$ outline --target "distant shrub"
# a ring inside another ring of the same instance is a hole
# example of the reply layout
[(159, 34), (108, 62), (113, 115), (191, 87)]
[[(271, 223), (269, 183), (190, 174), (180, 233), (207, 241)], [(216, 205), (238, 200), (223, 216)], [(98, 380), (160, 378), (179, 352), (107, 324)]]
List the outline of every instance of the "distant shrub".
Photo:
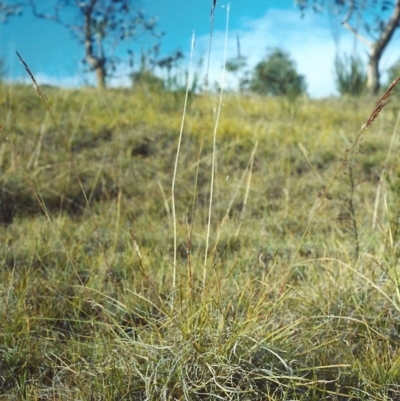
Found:
[(359, 96), (365, 92), (367, 81), (367, 75), (362, 60), (356, 56), (347, 56), (346, 54), (342, 57), (337, 55), (334, 62), (334, 72), (337, 91), (342, 95)]
[(297, 73), (295, 64), (290, 58), (289, 54), (278, 48), (271, 51), (266, 58), (257, 64), (253, 72), (250, 82), (250, 90), (262, 94), (273, 96), (288, 96), (294, 98), (306, 92), (306, 85), (304, 76)]
[(244, 90), (248, 87), (249, 82), (248, 77), (248, 73), (250, 73), (246, 70), (247, 64), (247, 59), (243, 56), (239, 55), (233, 58), (232, 58), (226, 62), (226, 70), (234, 75), (237, 81), (238, 85), (238, 91), (240, 92)]
[(387, 86), (400, 76), (400, 59), (398, 59), (388, 70), (388, 79)]
[(157, 77), (154, 73), (148, 70), (142, 70), (133, 74), (132, 73), (133, 88), (135, 89), (140, 88), (144, 89), (148, 91), (160, 91), (164, 89), (164, 82), (161, 78)]

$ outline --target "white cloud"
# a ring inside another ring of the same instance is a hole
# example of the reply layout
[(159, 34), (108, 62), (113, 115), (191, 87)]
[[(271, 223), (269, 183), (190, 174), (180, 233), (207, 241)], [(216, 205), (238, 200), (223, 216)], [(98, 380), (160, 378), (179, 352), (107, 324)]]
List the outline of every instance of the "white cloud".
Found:
[[(227, 43), (227, 58), (235, 57), (237, 53), (236, 33), (240, 36), (241, 52), (248, 60), (248, 65), (251, 70), (265, 55), (268, 48), (279, 47), (287, 51), (295, 62), (299, 73), (305, 76), (308, 88), (308, 92), (311, 97), (326, 97), (336, 94), (334, 79), (334, 59), (337, 52), (351, 54), (356, 50), (365, 62), (367, 58), (366, 48), (359, 42), (355, 41), (354, 36), (342, 27), (339, 19), (332, 16), (310, 13), (301, 19), (298, 9), (285, 10), (269, 9), (262, 18), (250, 20), (243, 20), (241, 25), (238, 29), (230, 31)], [(209, 82), (221, 81), (225, 36), (225, 32), (215, 31), (213, 35), (213, 40), (210, 64)], [(207, 58), (209, 40), (209, 36), (203, 36), (197, 39), (197, 57)], [(397, 59), (389, 49), (398, 46), (398, 41), (393, 41), (385, 53), (381, 65), (382, 69), (387, 68)], [(226, 85), (234, 85), (231, 76), (227, 74)], [(337, 40), (335, 44), (334, 36)]]
[[(63, 88), (78, 88), (88, 83), (82, 78), (76, 75), (72, 76), (60, 76), (60, 77), (48, 75), (48, 74), (39, 72), (34, 74), (33, 75), (36, 82), (39, 86), (44, 85), (48, 85), (55, 86)], [(30, 77), (28, 75), (22, 76), (9, 78), (5, 77), (5, 81), (14, 82), (18, 82), (26, 84), (34, 84), (33, 83)]]

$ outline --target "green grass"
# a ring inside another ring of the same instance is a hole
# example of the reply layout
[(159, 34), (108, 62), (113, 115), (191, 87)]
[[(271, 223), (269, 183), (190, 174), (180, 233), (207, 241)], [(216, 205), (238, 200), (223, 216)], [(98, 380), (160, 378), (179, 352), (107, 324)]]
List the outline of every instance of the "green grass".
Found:
[[(118, 91), (44, 89), (60, 133), (32, 87), (1, 85), (0, 92), (3, 137), (0, 146), (0, 266), (0, 400), (176, 400), (379, 400), (400, 399), (400, 310), (399, 255), (400, 175), (397, 130), (399, 103), (395, 97), (369, 129), (362, 133), (361, 141), (341, 170), (303, 239), (310, 217), (359, 131), (368, 118), (377, 99), (298, 100), (295, 104), (279, 99), (227, 94), (224, 98), (217, 134), (216, 171), (208, 256), (204, 267), (211, 176), (212, 140), (218, 100), (212, 96), (191, 96), (187, 109), (175, 191), (177, 234), (176, 285), (173, 281), (174, 242), (171, 197), (171, 187), (184, 99), (180, 94)], [(88, 208), (79, 179), (88, 199)]]

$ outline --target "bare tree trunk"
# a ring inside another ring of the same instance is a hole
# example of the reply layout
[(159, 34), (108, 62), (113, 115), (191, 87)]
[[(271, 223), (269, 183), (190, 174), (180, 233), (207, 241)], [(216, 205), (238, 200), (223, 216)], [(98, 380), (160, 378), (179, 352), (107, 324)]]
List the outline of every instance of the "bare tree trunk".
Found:
[(366, 44), (370, 48), (367, 75), (367, 88), (371, 93), (376, 94), (380, 88), (380, 84), (379, 80), (380, 76), (379, 71), (379, 62), (383, 53), (383, 52), (391, 39), (395, 31), (399, 27), (400, 21), (400, 0), (396, 0), (393, 13), (387, 22), (382, 22), (383, 26), (380, 35), (376, 41), (372, 42), (363, 36), (353, 27), (348, 23), (353, 11), (353, 7), (351, 7), (343, 22), (344, 27), (352, 32), (358, 39)]
[(106, 86), (106, 73), (104, 69), (100, 66), (98, 66), (95, 70), (97, 82), (97, 87), (100, 89), (104, 89)]
[(101, 40), (98, 44), (100, 51), (100, 56), (96, 55), (93, 48), (94, 42), (93, 44), (94, 38), (93, 37), (92, 26), (93, 10), (97, 0), (92, 0), (89, 6), (85, 11), (84, 16), (84, 35), (85, 57), (86, 61), (92, 68), (96, 75), (98, 88), (102, 89), (106, 87), (106, 70), (105, 66), (106, 60), (103, 54), (102, 44)]
[(367, 88), (370, 93), (375, 94), (379, 91), (380, 87), (380, 80), (379, 65), (378, 67), (379, 61), (379, 57), (372, 51), (371, 51), (368, 62), (367, 71)]
[[(75, 1), (75, 5), (82, 12), (84, 20), (82, 26), (77, 26), (67, 23), (59, 18), (58, 10), (61, 9), (60, 5), (66, 6), (69, 2), (65, 0), (57, 3), (54, 14), (45, 14), (37, 12), (35, 0), (29, 0), (33, 13), (36, 17), (56, 22), (68, 28), (73, 32), (77, 31), (83, 35), (83, 41), (85, 52), (85, 60), (86, 62), (96, 74), (97, 84), (98, 88), (105, 88), (107, 75), (106, 62), (108, 60), (103, 51), (103, 42), (104, 36), (97, 36), (98, 41), (97, 46), (98, 51), (94, 50), (95, 40), (93, 27), (95, 7), (99, 0), (90, 0), (88, 3)], [(0, 15), (1, 13), (1, 6), (0, 8)]]
[(105, 66), (106, 60), (105, 58), (100, 58), (94, 55), (92, 51), (92, 43), (89, 41), (85, 41), (85, 57), (87, 64), (91, 66), (91, 69), (95, 72), (97, 81), (97, 88), (106, 88), (106, 77), (107, 75)]

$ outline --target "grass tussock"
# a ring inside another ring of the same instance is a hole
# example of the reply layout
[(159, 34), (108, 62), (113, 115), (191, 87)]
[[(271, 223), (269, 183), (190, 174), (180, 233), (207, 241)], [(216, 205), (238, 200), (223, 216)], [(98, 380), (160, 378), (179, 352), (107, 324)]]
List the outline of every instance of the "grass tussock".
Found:
[(174, 190), (176, 245), (171, 197), (171, 187), (184, 98), (180, 94), (121, 90), (94, 91), (88, 88), (77, 91), (46, 88), (45, 95), (59, 131), (31, 87), (1, 85), (0, 94), (3, 139), (0, 145), (0, 262), (0, 395), (6, 400), (219, 400), (400, 400), (400, 371), (399, 212), (400, 172), (398, 154), (399, 103), (394, 94), (390, 105), (370, 100), (335, 99), (323, 100), (300, 99), (294, 104), (281, 99), (225, 95), (217, 131), (216, 163), (209, 247), (206, 243), (214, 126), (218, 99), (211, 96), (190, 95), (186, 113)]

